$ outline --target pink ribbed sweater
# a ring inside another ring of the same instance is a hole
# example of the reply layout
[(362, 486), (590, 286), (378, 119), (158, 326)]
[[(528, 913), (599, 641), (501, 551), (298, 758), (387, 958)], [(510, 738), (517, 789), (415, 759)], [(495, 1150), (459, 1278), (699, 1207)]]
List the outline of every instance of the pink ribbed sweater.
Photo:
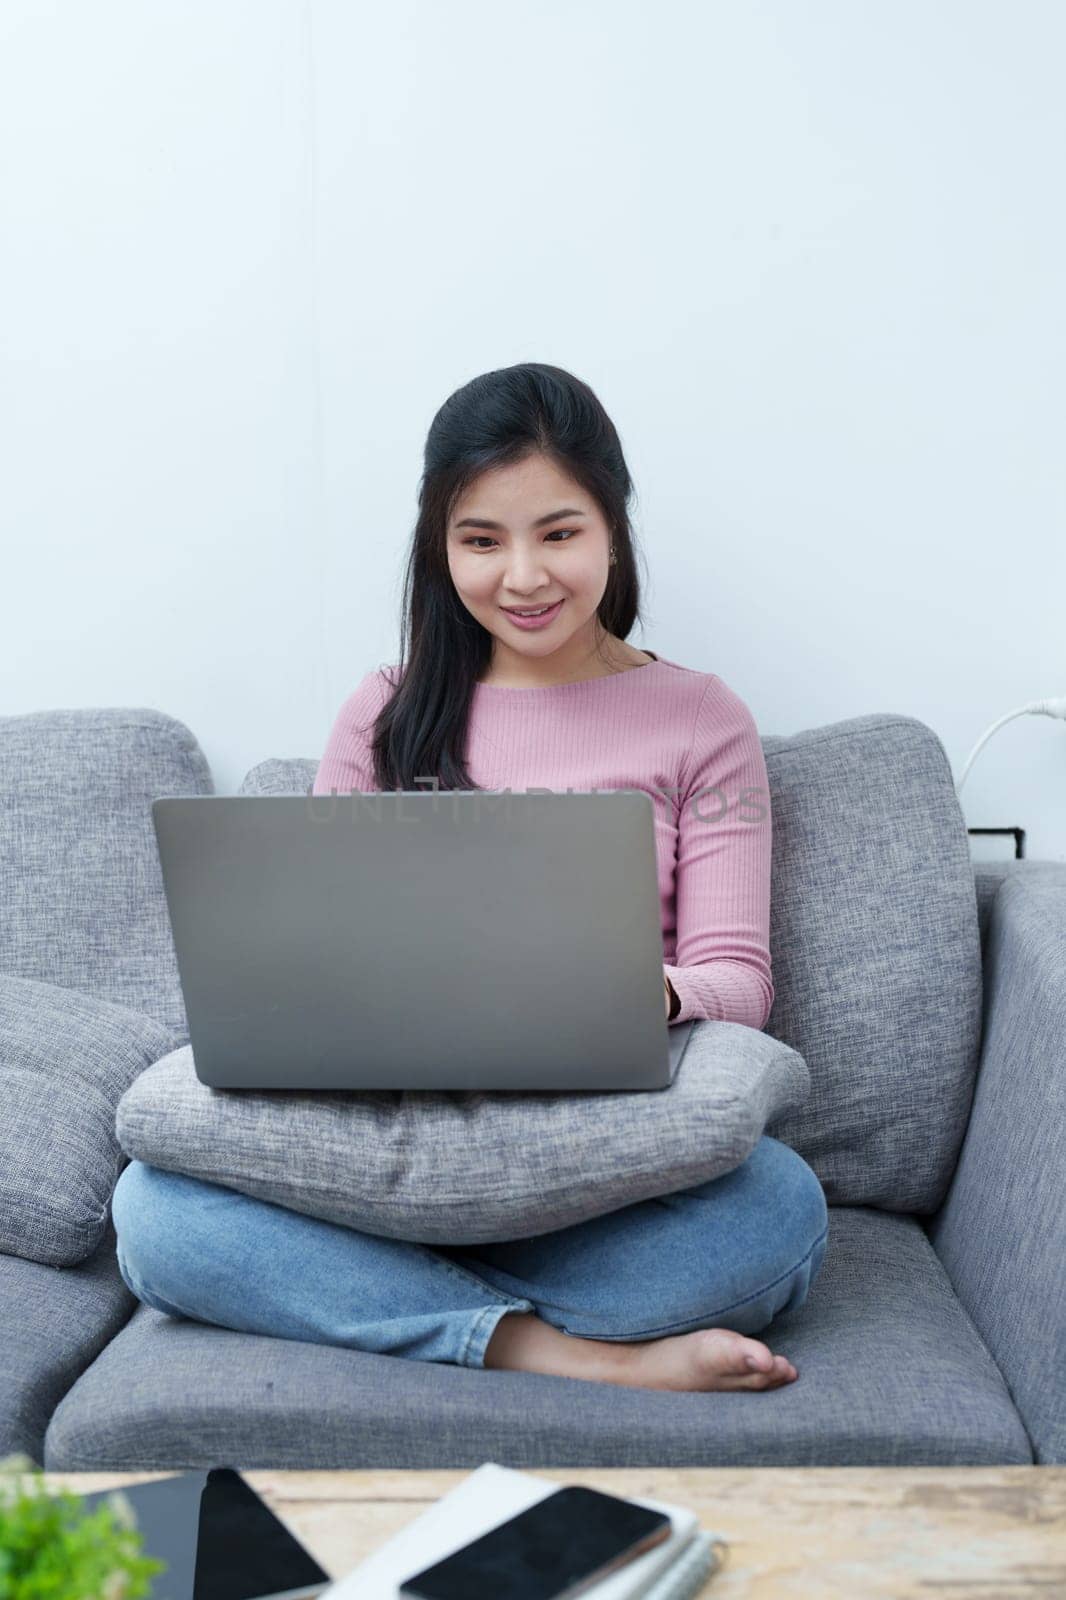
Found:
[[(471, 778), (478, 789), (520, 791), (537, 785), (558, 792), (641, 788), (653, 797), (665, 971), (681, 1001), (674, 1024), (693, 1018), (732, 1021), (761, 1030), (767, 1021), (774, 997), (769, 950), (771, 819), (768, 779), (759, 734), (746, 704), (716, 674), (700, 672), (662, 658), (608, 676), (559, 685), (525, 688), (476, 684), (471, 708), (466, 757)], [(369, 743), (375, 718), (392, 691), (383, 670), (368, 673), (340, 708), (315, 778), (312, 794), (376, 792)]]

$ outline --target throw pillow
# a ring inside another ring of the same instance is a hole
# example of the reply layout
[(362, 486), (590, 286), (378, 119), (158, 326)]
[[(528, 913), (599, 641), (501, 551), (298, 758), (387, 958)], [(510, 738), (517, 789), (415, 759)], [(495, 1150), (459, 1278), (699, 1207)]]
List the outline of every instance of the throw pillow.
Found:
[(0, 975), (0, 1252), (56, 1266), (77, 1264), (97, 1250), (107, 1225), (111, 1195), (125, 1160), (114, 1131), (115, 1109), (122, 1095), (144, 1069), (174, 1048), (174, 1035), (158, 1022), (126, 1008), (36, 980)]
[(981, 1026), (982, 968), (975, 885), (966, 826), (946, 751), (936, 733), (916, 718), (877, 713), (789, 735), (764, 737), (773, 821), (770, 942), (775, 998), (765, 1031), (797, 1048), (809, 1067), (813, 1088), (805, 1104), (784, 1121), (779, 1137), (816, 1171), (829, 1205), (875, 1206), (892, 1212), (935, 1213), (951, 1182), (968, 1122), (976, 1076)]
[(115, 1130), (129, 1157), (374, 1234), (433, 1244), (469, 1244), (533, 1236), (712, 1179), (745, 1161), (771, 1120), (800, 1105), (811, 1088), (806, 1065), (795, 1049), (741, 1024), (698, 1020), (672, 1086), (648, 1092), (350, 1091), (291, 1092), (214, 1089), (197, 1079), (190, 1045), (177, 1049), (139, 1075), (118, 1103)]

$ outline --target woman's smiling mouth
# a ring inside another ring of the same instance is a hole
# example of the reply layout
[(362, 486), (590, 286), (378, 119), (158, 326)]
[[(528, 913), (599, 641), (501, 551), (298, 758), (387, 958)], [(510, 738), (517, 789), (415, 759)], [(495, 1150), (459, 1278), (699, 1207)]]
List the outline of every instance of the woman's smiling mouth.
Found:
[(561, 600), (545, 607), (531, 611), (525, 608), (518, 610), (506, 607), (500, 607), (517, 626), (526, 629), (544, 626), (551, 622), (558, 613), (564, 602)]

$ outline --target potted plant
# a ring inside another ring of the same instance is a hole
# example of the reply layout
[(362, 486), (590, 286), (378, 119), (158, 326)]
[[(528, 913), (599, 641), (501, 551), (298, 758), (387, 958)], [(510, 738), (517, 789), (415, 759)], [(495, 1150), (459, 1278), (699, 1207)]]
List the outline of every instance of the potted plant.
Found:
[(0, 1600), (140, 1600), (151, 1593), (152, 1578), (168, 1565), (162, 1560), (142, 1554), (143, 1542), (131, 1504), (121, 1490), (113, 1491), (90, 1512), (81, 1497), (68, 1490), (52, 1491), (45, 1486), (43, 1472), (28, 1456), (15, 1454), (0, 1460)]

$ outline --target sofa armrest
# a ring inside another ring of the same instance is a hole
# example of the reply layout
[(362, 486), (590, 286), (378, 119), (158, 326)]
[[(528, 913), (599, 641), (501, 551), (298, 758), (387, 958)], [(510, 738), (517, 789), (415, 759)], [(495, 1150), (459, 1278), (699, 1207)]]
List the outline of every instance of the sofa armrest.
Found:
[(1020, 861), (997, 890), (989, 914), (984, 965), (984, 1015), (980, 1062), (968, 1127), (951, 1186), (940, 1210), (925, 1228), (958, 1296), (998, 1364), (1030, 1436), (1037, 1463), (1066, 1463), (1066, 1082), (1066, 862)]

